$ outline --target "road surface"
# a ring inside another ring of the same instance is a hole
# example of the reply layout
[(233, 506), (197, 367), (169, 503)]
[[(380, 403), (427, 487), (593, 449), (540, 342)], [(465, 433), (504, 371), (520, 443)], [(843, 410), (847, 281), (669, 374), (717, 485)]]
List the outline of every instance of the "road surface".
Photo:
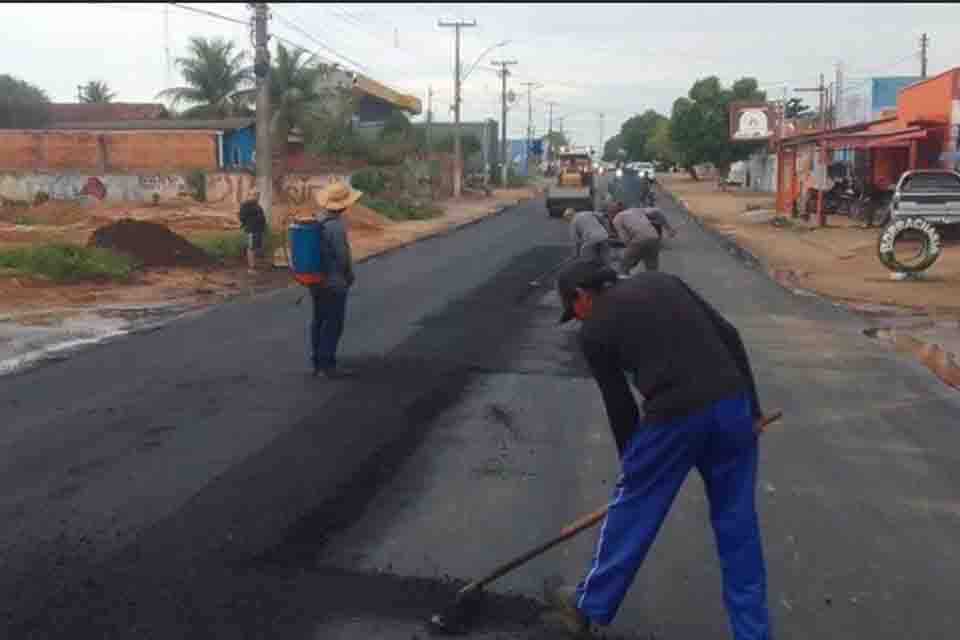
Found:
[[(555, 534), (563, 524), (603, 503), (616, 477), (615, 453), (598, 394), (574, 346), (574, 327), (559, 328), (551, 274), (568, 253), (566, 224), (547, 218), (542, 202), (530, 202), (476, 225), (360, 265), (343, 347), (346, 363), (362, 368), (358, 379), (331, 383), (306, 376), (306, 306), (297, 307), (298, 288), (229, 304), (154, 332), (90, 349), (69, 360), (0, 380), (0, 508), (4, 525), (0, 543), (0, 638), (162, 638), (405, 639), (425, 637), (422, 621), (451, 598), (456, 585)], [(955, 595), (960, 591), (960, 441), (956, 398), (925, 370), (862, 335), (865, 321), (819, 299), (793, 296), (744, 264), (664, 198), (665, 212), (681, 233), (663, 255), (662, 268), (684, 277), (740, 327), (753, 359), (763, 403), (787, 415), (762, 441), (760, 504), (777, 638), (949, 638), (960, 623)], [(691, 475), (608, 637), (673, 639), (724, 637), (720, 581), (700, 480)], [(594, 541), (592, 531), (499, 581), (477, 622), (472, 638), (557, 638), (538, 623), (540, 582), (551, 573), (576, 581), (587, 566)]]

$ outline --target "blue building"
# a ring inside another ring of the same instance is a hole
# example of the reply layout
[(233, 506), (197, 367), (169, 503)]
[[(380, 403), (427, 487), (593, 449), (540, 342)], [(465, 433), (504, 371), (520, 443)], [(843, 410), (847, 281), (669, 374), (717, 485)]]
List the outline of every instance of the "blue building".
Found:
[(921, 80), (920, 76), (891, 76), (869, 78), (849, 82), (844, 85), (840, 102), (837, 108), (837, 126), (842, 127), (879, 119), (884, 111), (896, 108), (897, 92), (908, 85)]
[(222, 168), (230, 168), (253, 167), (255, 163), (256, 133), (254, 123), (245, 126), (239, 125), (234, 128), (224, 129), (222, 135)]

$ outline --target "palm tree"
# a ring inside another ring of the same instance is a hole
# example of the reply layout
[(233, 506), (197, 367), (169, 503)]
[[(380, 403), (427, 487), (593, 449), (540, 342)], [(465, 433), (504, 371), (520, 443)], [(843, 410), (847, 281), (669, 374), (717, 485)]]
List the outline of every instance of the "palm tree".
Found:
[(109, 85), (104, 81), (91, 80), (81, 87), (80, 94), (80, 101), (84, 103), (108, 103), (112, 101), (116, 94), (110, 90)]
[[(271, 119), (270, 126), (274, 149), (280, 150), (280, 165), (277, 172), (277, 177), (282, 183), (282, 178), (286, 171), (286, 161), (288, 150), (288, 138), (291, 130), (304, 127), (304, 122), (310, 115), (314, 107), (328, 96), (318, 83), (330, 72), (330, 67), (321, 63), (314, 62), (312, 55), (300, 48), (289, 50), (279, 42), (269, 76), (271, 109)], [(255, 89), (241, 92), (241, 99), (252, 100), (255, 95)]]
[(218, 37), (211, 40), (196, 36), (190, 38), (188, 45), (189, 56), (178, 58), (175, 62), (181, 70), (186, 86), (170, 88), (159, 93), (157, 98), (170, 98), (174, 108), (183, 101), (194, 105), (183, 113), (184, 117), (193, 118), (237, 116), (250, 113), (247, 103), (246, 91), (253, 79), (252, 68), (246, 65), (247, 55), (244, 51), (236, 52), (234, 43)]

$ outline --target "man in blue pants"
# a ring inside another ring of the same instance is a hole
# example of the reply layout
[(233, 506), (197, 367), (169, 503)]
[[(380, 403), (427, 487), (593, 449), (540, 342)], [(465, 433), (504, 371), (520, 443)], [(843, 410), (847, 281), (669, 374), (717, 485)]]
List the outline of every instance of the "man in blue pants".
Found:
[[(565, 308), (561, 323), (576, 318), (581, 319), (580, 346), (600, 389), (620, 455), (622, 469), (588, 574), (575, 589), (555, 583), (545, 585), (546, 597), (567, 630), (577, 633), (587, 630), (590, 624), (610, 625), (688, 473), (695, 467), (704, 479), (723, 577), (724, 600), (735, 640), (770, 640), (771, 632), (766, 597), (766, 577), (755, 500), (757, 473), (757, 437), (764, 423), (747, 354), (736, 329), (679, 278), (660, 272), (649, 271), (621, 281), (613, 270), (594, 263), (573, 262), (558, 273), (557, 287)], [(642, 419), (629, 384), (645, 399)]]

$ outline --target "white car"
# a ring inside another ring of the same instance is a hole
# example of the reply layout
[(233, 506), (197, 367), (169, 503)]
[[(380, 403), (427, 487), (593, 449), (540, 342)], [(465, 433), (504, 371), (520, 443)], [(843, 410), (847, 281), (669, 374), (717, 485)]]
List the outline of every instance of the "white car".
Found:
[(645, 162), (637, 162), (634, 166), (639, 175), (646, 175), (649, 180), (656, 181), (656, 171), (653, 163)]

